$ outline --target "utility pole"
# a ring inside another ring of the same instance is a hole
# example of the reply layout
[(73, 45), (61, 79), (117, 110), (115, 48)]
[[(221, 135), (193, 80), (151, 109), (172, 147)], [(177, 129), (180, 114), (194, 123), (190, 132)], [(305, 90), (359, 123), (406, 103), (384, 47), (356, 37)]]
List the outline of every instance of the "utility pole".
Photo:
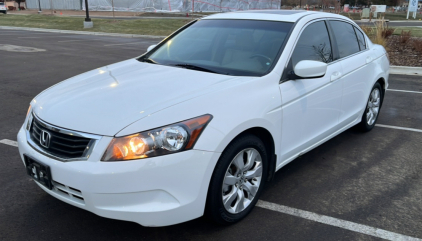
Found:
[(54, 15), (54, 10), (53, 1), (51, 0), (50, 1), (51, 14)]
[(42, 13), (41, 4), (40, 5), (40, 0), (38, 0), (39, 5), (39, 9), (38, 14)]
[(113, 21), (115, 21), (115, 17), (114, 8), (114, 0), (112, 0), (112, 9), (113, 17)]
[(93, 23), (90, 18), (89, 15), (88, 0), (85, 0), (86, 16), (84, 23), (84, 28), (91, 28), (93, 27)]

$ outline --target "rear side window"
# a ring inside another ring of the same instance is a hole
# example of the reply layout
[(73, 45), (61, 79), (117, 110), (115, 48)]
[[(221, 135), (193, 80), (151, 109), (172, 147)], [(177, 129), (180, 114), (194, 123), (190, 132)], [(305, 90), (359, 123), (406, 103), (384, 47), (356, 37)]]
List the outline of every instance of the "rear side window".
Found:
[(357, 38), (355, 33), (354, 28), (351, 24), (345, 22), (339, 21), (330, 21), (330, 24), (333, 30), (334, 34), (337, 44), (340, 58), (346, 57), (355, 53), (359, 52), (360, 50)]
[(326, 63), (333, 62), (333, 57), (332, 50), (330, 40), (325, 22), (324, 21), (320, 21), (308, 25), (302, 33), (294, 50), (291, 60), (292, 62), (292, 66), (294, 66), (299, 62), (303, 60), (309, 60), (320, 61)]
[(365, 39), (363, 33), (355, 27), (354, 27), (358, 40), (360, 48), (360, 50), (365, 50), (366, 48)]

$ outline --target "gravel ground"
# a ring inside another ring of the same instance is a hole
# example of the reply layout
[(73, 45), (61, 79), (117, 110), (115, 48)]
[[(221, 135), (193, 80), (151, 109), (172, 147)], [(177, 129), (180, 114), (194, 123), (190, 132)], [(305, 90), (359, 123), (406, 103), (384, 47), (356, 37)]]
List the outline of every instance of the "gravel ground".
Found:
[(421, 46), (422, 44), (422, 38), (411, 38), (405, 43), (400, 42), (400, 36), (396, 36), (392, 35), (394, 36), (389, 37), (387, 41), (387, 50), (389, 55), (390, 65), (403, 66), (422, 67), (422, 46), (417, 51), (414, 47), (414, 42), (420, 41)]

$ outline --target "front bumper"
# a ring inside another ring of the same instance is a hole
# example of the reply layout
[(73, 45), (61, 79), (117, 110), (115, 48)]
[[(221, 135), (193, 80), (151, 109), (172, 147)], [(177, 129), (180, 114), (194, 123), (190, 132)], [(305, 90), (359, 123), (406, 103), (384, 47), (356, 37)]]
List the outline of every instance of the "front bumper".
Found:
[(112, 138), (107, 136), (101, 138), (87, 161), (62, 162), (48, 157), (34, 150), (28, 143), (26, 139), (26, 130), (22, 127), (17, 135), (19, 150), (22, 160), (24, 154), (50, 167), (54, 188), (50, 190), (36, 182), (45, 191), (51, 195), (63, 201), (101, 216), (109, 218), (136, 222), (144, 226), (165, 226), (180, 223), (202, 216), (205, 208), (206, 197), (211, 176), (220, 153), (192, 150), (164, 156), (124, 162), (100, 162), (101, 157)]

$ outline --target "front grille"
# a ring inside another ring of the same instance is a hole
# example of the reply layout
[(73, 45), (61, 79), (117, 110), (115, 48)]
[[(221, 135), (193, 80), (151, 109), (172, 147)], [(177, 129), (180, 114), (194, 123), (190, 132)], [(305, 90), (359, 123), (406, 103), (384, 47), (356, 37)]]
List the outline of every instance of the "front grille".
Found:
[[(33, 142), (39, 147), (43, 150), (55, 156), (62, 158), (77, 158), (84, 157), (84, 152), (89, 148), (88, 145), (92, 139), (72, 135), (58, 132), (54, 130), (48, 129), (39, 121), (34, 117), (30, 130), (30, 137)], [(48, 132), (50, 135), (49, 143), (48, 147), (41, 145), (40, 141), (41, 135), (43, 131)]]

